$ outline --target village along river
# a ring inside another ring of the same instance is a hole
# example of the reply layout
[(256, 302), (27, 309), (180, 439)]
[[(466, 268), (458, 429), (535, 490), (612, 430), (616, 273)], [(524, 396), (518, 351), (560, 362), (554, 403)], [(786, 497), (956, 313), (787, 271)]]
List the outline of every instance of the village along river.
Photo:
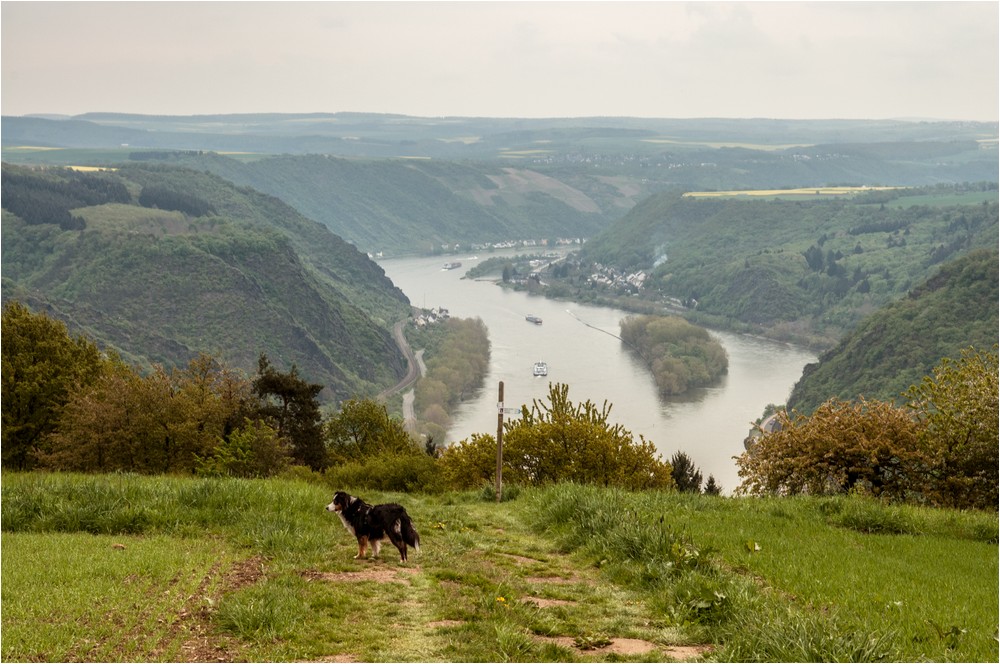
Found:
[[(547, 401), (549, 382), (569, 385), (569, 397), (575, 404), (590, 399), (600, 408), (605, 401), (612, 405), (609, 422), (622, 424), (637, 440), (640, 434), (654, 444), (667, 462), (675, 451), (687, 452), (706, 480), (711, 473), (727, 495), (740, 483), (733, 457), (744, 452), (743, 440), (768, 403), (783, 404), (806, 364), (816, 360), (815, 354), (801, 347), (728, 332), (711, 331), (728, 352), (729, 370), (717, 385), (675, 398), (661, 398), (648, 369), (618, 338), (620, 320), (630, 314), (618, 309), (553, 300), (501, 288), (492, 282), (463, 279), (465, 271), (479, 262), (469, 256), (386, 259), (379, 264), (416, 307), (448, 309), (452, 317), (481, 318), (488, 328), (491, 345), (490, 367), (482, 390), (452, 413), (453, 423), (445, 442), (459, 441), (477, 432), (496, 435), (498, 383), (503, 380), (505, 407), (531, 406), (533, 399)], [(549, 364), (547, 377), (533, 377), (533, 365), (540, 360)], [(445, 261), (461, 261), (462, 267), (450, 270), (441, 269)], [(525, 319), (529, 314), (543, 319), (540, 326)], [(502, 254), (483, 254), (482, 259)]]

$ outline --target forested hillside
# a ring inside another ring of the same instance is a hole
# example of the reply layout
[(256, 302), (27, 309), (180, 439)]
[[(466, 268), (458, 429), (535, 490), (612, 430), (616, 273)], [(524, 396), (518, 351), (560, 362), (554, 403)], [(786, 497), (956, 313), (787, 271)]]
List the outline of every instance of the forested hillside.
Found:
[(836, 184), (910, 186), (994, 180), (998, 169), (997, 123), (826, 120), (598, 118), (427, 118), (365, 113), (168, 116), (92, 113), (70, 118), (4, 117), (2, 127), (3, 160), (9, 163), (59, 165), (116, 165), (131, 161), (167, 162), (213, 172), (235, 182), (276, 196), (366, 252), (425, 252), (448, 245), (560, 237), (592, 237), (649, 195), (676, 188), (695, 190), (814, 187)]
[[(624, 212), (615, 206), (623, 197), (612, 187), (605, 186), (593, 197), (556, 179), (526, 168), (425, 160), (351, 160), (320, 155), (281, 156), (246, 162), (214, 154), (182, 154), (166, 157), (197, 169), (207, 170), (238, 184), (280, 197), (305, 215), (326, 225), (331, 231), (367, 252), (410, 253), (431, 253), (446, 245), (500, 242), (517, 239), (579, 238), (592, 236)], [(592, 190), (600, 184), (587, 180)]]
[(642, 202), (623, 219), (584, 247), (582, 262), (610, 265), (623, 272), (646, 271), (642, 296), (653, 300), (669, 298), (686, 304), (696, 320), (740, 327), (778, 337), (815, 340), (818, 344), (832, 343), (869, 313), (897, 299), (930, 276), (941, 264), (978, 248), (995, 248), (998, 243), (998, 210), (995, 184), (970, 187), (940, 187), (900, 192), (874, 192), (846, 200), (751, 200), (747, 197), (699, 198), (673, 193), (654, 196)]
[(396, 381), (405, 371), (405, 362), (389, 333), (390, 324), (410, 313), (407, 299), (365, 255), (275, 198), (237, 187), (215, 176), (184, 169), (135, 165), (109, 171), (82, 173), (64, 169), (33, 170), (3, 165), (3, 295), (49, 313), (133, 361), (183, 367), (199, 353), (209, 354), (230, 366), (252, 372), (262, 352), (281, 368), (296, 365), (304, 376), (327, 387), (326, 399), (376, 392)]
[(991, 351), (998, 342), (998, 305), (1000, 301), (998, 252), (994, 249), (977, 251), (941, 266), (931, 278), (913, 289), (903, 298), (872, 314), (833, 348), (821, 356), (818, 363), (807, 365), (800, 380), (795, 385), (786, 405), (803, 413), (810, 413), (832, 396), (848, 401), (860, 397), (899, 402), (900, 395), (912, 385), (917, 385), (943, 357), (958, 358), (962, 349), (973, 346), (982, 351)]

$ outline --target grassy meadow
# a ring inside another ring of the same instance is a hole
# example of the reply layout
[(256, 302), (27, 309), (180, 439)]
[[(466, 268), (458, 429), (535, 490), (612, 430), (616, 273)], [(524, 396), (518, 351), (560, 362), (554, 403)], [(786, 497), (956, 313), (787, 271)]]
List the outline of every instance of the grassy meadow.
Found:
[(384, 546), (382, 560), (355, 561), (356, 543), (325, 506), (333, 493), (320, 476), (266, 480), (5, 473), (2, 478), (2, 660), (7, 661), (916, 661), (998, 661), (997, 515), (882, 505), (863, 498), (728, 498), (652, 492), (635, 493), (572, 485), (514, 491), (499, 505), (487, 499), (491, 492), (404, 494), (354, 490), (370, 502), (400, 501), (407, 507), (421, 535), (421, 551), (401, 565), (392, 546)]

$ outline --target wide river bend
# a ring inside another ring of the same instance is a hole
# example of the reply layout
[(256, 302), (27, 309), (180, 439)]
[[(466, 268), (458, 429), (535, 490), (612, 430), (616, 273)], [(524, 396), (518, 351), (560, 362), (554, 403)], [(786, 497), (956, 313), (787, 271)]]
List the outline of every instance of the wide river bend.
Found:
[[(453, 423), (445, 442), (461, 440), (476, 432), (496, 434), (498, 382), (503, 380), (505, 407), (517, 407), (547, 397), (549, 381), (569, 384), (569, 396), (575, 403), (590, 399), (599, 407), (606, 401), (612, 405), (610, 420), (654, 443), (666, 461), (677, 450), (686, 452), (701, 470), (705, 481), (711, 473), (727, 495), (740, 483), (733, 457), (743, 452), (743, 439), (768, 403), (783, 404), (805, 365), (816, 360), (815, 354), (803, 348), (766, 339), (712, 330), (711, 334), (721, 342), (729, 356), (729, 372), (718, 385), (677, 398), (660, 398), (649, 371), (617, 338), (620, 319), (630, 314), (618, 309), (565, 302), (503, 289), (491, 282), (463, 279), (466, 270), (476, 264), (479, 258), (462, 256), (391, 259), (379, 261), (386, 273), (416, 307), (444, 307), (456, 318), (481, 318), (489, 329), (491, 348), (490, 368), (483, 389), (452, 413)], [(545, 361), (550, 369), (546, 379), (532, 376), (534, 362)], [(442, 270), (445, 261), (461, 261), (460, 269)], [(527, 314), (543, 319), (541, 326), (525, 321)]]

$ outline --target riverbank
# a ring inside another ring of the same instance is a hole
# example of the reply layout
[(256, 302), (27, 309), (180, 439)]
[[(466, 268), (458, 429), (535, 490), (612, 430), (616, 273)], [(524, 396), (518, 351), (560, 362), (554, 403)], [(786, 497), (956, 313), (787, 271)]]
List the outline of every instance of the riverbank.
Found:
[(796, 321), (779, 323), (770, 327), (751, 324), (726, 317), (708, 314), (664, 301), (656, 301), (633, 296), (620, 296), (588, 292), (585, 297), (568, 295), (540, 284), (532, 285), (505, 283), (499, 279), (479, 279), (508, 290), (542, 296), (555, 301), (615, 308), (635, 314), (665, 316), (674, 315), (683, 317), (692, 323), (711, 330), (724, 331), (793, 345), (820, 353), (833, 347), (839, 339), (839, 334), (817, 334), (811, 331), (808, 324)]
[[(451, 444), (476, 434), (496, 432), (498, 384), (503, 381), (505, 406), (516, 408), (546, 397), (550, 383), (569, 384), (571, 399), (612, 405), (611, 420), (653, 443), (665, 459), (683, 450), (706, 477), (711, 474), (727, 493), (740, 483), (733, 457), (744, 451), (743, 440), (769, 404), (783, 404), (805, 365), (816, 360), (815, 354), (802, 347), (724, 331), (712, 331), (729, 356), (729, 370), (718, 384), (677, 397), (663, 398), (643, 361), (618, 339), (621, 321), (630, 313), (621, 309), (561, 301), (462, 277), (461, 270), (442, 271), (438, 258), (381, 261), (386, 274), (414, 303), (447, 308), (453, 317), (480, 318), (489, 329), (490, 353), (482, 388), (467, 392), (464, 399), (448, 410), (452, 421), (443, 439), (435, 436), (435, 443)], [(548, 376), (535, 378), (532, 365), (543, 360), (548, 366)], [(543, 319), (540, 325), (525, 321), (528, 314)], [(425, 347), (416, 338), (408, 337), (413, 348)], [(430, 364), (430, 351), (424, 358)]]

